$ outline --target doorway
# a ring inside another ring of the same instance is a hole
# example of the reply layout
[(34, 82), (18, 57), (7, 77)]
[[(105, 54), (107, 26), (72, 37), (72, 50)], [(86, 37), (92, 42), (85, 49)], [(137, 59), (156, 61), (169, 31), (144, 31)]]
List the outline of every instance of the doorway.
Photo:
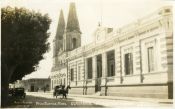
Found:
[(95, 92), (101, 91), (101, 84), (102, 70), (102, 55), (100, 54), (101, 55), (97, 55), (97, 61), (96, 59), (97, 63), (97, 67), (96, 65), (97, 69), (97, 75), (95, 87)]
[(34, 85), (31, 85), (31, 92), (34, 92)]

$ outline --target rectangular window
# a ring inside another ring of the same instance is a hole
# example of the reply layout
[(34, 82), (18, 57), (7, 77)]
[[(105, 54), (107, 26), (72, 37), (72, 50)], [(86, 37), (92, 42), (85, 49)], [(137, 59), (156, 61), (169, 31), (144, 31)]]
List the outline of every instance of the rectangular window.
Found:
[(74, 71), (75, 70), (71, 69), (71, 81), (74, 81)]
[(102, 55), (101, 54), (97, 56), (97, 78), (103, 77), (102, 76)]
[(150, 47), (146, 50), (148, 50), (148, 72), (154, 71), (154, 54), (153, 47)]
[(115, 76), (115, 54), (113, 49), (112, 51), (108, 52), (107, 55), (107, 70), (108, 74), (107, 75), (108, 77)]
[(97, 76), (99, 79), (100, 76), (100, 72), (99, 74), (100, 70), (99, 65), (97, 65)]
[(133, 61), (132, 57), (133, 59), (132, 53), (129, 53), (125, 54), (124, 61), (125, 59), (125, 67), (124, 65), (125, 69), (125, 75), (128, 75), (133, 74)]
[(87, 61), (87, 66), (88, 64), (87, 68), (88, 72), (88, 79), (92, 79), (92, 58), (89, 58)]

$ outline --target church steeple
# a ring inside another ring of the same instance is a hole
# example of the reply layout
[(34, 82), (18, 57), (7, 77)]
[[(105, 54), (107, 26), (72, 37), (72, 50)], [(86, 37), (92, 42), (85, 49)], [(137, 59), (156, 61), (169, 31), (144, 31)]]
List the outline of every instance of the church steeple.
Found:
[(65, 28), (65, 22), (63, 14), (63, 11), (61, 9), (59, 19), (57, 30), (57, 32), (55, 38), (56, 39), (62, 39), (63, 37), (64, 32)]
[(76, 31), (80, 32), (79, 22), (78, 19), (75, 6), (75, 3), (70, 3), (69, 11), (67, 23), (66, 31), (69, 32)]
[(66, 51), (70, 51), (75, 49), (81, 46), (81, 33), (79, 25), (79, 23), (76, 11), (75, 3), (70, 3), (69, 11), (68, 16), (67, 24), (65, 34), (63, 37), (63, 50)]
[(55, 38), (53, 42), (54, 46), (53, 44), (54, 48), (53, 53), (53, 57), (56, 57), (58, 55), (59, 49), (60, 51), (63, 47), (63, 38), (65, 27), (65, 22), (63, 14), (63, 12), (61, 9), (60, 14), (58, 24), (56, 32), (56, 34)]

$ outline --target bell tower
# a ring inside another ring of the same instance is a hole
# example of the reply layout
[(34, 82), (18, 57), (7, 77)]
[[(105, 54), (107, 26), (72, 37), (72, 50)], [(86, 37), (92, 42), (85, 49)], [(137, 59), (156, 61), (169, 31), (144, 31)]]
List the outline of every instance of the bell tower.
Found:
[(55, 37), (53, 41), (53, 66), (57, 66), (58, 62), (58, 54), (63, 51), (63, 38), (65, 27), (65, 22), (63, 14), (63, 12), (61, 9), (60, 14), (58, 24)]
[(75, 49), (81, 46), (81, 33), (79, 25), (79, 23), (76, 11), (75, 3), (70, 3), (69, 12), (68, 16), (67, 23), (64, 36), (63, 37), (63, 50), (66, 51), (70, 51)]

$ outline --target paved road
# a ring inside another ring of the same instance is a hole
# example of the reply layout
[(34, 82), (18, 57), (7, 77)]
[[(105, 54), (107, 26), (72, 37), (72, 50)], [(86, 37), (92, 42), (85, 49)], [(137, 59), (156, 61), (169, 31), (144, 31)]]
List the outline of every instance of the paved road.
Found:
[(61, 99), (61, 97), (57, 98), (53, 98), (52, 94), (46, 93), (27, 93), (27, 95), (26, 99), (21, 100), (14, 103), (15, 104), (10, 107), (30, 107), (34, 108), (38, 107), (42, 108), (43, 107), (157, 107), (157, 108), (161, 107), (172, 108), (173, 105), (169, 103), (163, 102), (165, 103), (153, 102), (142, 101), (128, 100), (119, 100), (121, 99), (115, 100), (94, 98), (80, 97), (72, 96), (68, 96), (68, 99)]

